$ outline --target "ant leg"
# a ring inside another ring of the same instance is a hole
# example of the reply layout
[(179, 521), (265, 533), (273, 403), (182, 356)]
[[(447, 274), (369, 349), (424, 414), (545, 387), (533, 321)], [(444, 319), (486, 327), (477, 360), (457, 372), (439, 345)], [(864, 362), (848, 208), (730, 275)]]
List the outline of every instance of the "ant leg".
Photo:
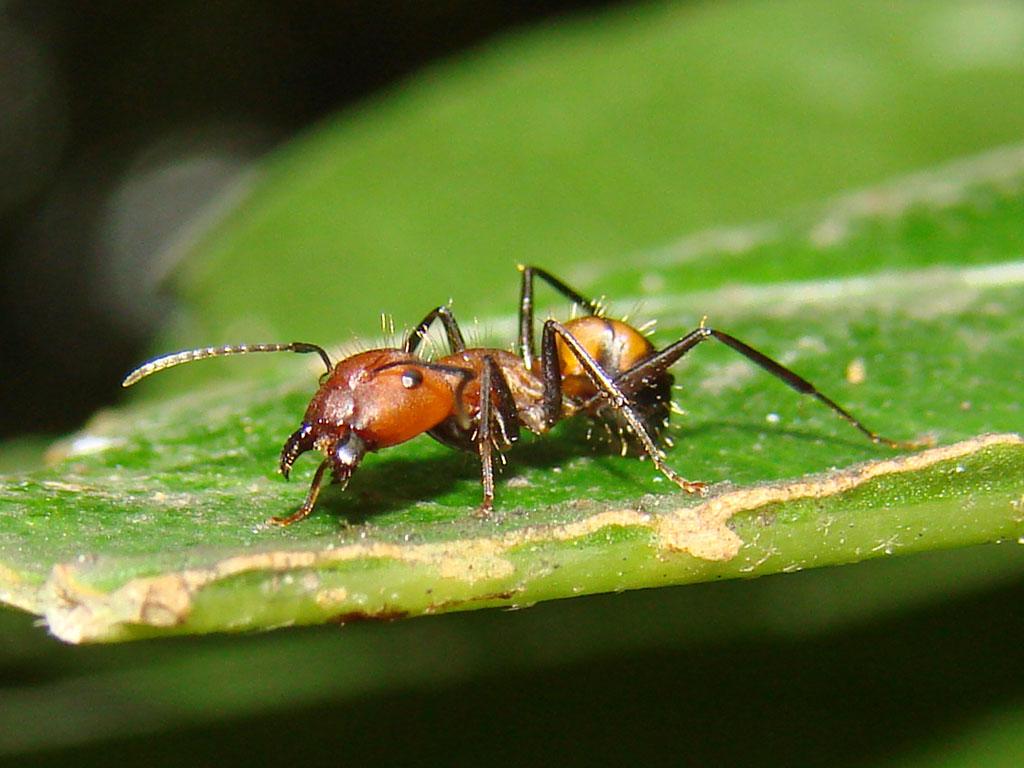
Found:
[(481, 376), (481, 391), (476, 440), (481, 460), (481, 479), (483, 490), (483, 500), (477, 515), (485, 518), (493, 511), (494, 487), (493, 451), (496, 446), (495, 436), (492, 432), (492, 422), (496, 422), (499, 429), (503, 447), (507, 447), (517, 440), (519, 436), (518, 416), (512, 393), (504, 376), (492, 357), (486, 355)]
[(293, 514), (281, 517), (277, 516), (272, 517), (268, 520), (269, 524), (285, 527), (308, 517), (312, 512), (321, 489), (323, 476), (329, 465), (329, 460), (325, 459), (318, 467), (314, 474), (309, 490), (301, 507)]
[(464, 351), (466, 347), (465, 341), (455, 317), (447, 306), (442, 305), (429, 312), (424, 318), (408, 336), (403, 346), (403, 351), (411, 354), (415, 352), (425, 337), (435, 318), (441, 320), (452, 354)]
[(484, 369), (490, 372), (492, 392), (495, 397), (497, 409), (495, 413), (503, 448), (508, 448), (520, 438), (520, 429), (518, 409), (510, 387), (499, 366), (491, 356), (484, 356)]
[[(403, 351), (409, 354), (415, 353), (435, 319), (441, 319), (452, 355), (466, 350), (466, 344), (458, 323), (450, 309), (445, 305), (440, 305), (426, 315), (407, 338), (403, 346)], [(459, 375), (460, 379), (455, 391), (456, 406), (455, 412), (459, 425), (464, 429), (469, 429), (469, 419), (464, 405), (463, 392), (466, 385), (473, 375), (470, 371), (460, 368), (429, 363), (420, 361), (419, 365)]]
[(560, 415), (562, 395), (561, 388), (560, 366), (556, 342), (556, 335), (572, 351), (602, 397), (610, 402), (611, 406), (621, 414), (647, 454), (660, 472), (686, 492), (704, 495), (708, 492), (705, 483), (686, 480), (664, 462), (664, 454), (656, 444), (616, 380), (609, 376), (579, 342), (561, 324), (549, 319), (544, 325), (542, 341), (542, 363), (545, 393), (544, 397), (545, 417), (548, 426), (553, 426)]
[(600, 306), (598, 302), (584, 297), (545, 270), (532, 266), (517, 265), (522, 275), (519, 314), (519, 337), (518, 342), (519, 352), (527, 369), (532, 369), (534, 350), (533, 277), (538, 276), (550, 286), (591, 315), (600, 315)]
[(616, 382), (628, 390), (630, 386), (654, 375), (660, 374), (686, 354), (689, 350), (710, 338), (714, 338), (738, 352), (767, 372), (783, 381), (796, 391), (813, 397), (823, 403), (874, 443), (898, 449), (913, 449), (927, 445), (930, 441), (908, 442), (896, 441), (880, 435), (866, 427), (862, 422), (833, 400), (821, 392), (811, 383), (793, 371), (729, 334), (702, 326), (617, 377)]
[(481, 479), (483, 494), (483, 500), (477, 512), (478, 517), (488, 517), (493, 510), (494, 488), (494, 482), (492, 448), (490, 430), (491, 408), (491, 366), (485, 365), (481, 374), (481, 393), (476, 440), (481, 462)]

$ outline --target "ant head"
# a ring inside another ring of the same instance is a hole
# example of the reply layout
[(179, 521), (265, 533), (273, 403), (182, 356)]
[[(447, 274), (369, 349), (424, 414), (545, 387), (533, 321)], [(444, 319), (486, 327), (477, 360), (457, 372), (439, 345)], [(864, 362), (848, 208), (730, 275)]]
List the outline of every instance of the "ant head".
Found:
[(453, 414), (461, 414), (461, 390), (471, 374), (461, 369), (426, 362), (398, 349), (378, 349), (358, 354), (339, 362), (322, 383), (308, 406), (302, 425), (287, 441), (281, 453), (280, 471), (287, 477), (298, 455), (313, 449), (322, 451), (329, 460), (336, 480), (344, 481), (353, 473), (366, 452), (398, 444), (429, 430)]

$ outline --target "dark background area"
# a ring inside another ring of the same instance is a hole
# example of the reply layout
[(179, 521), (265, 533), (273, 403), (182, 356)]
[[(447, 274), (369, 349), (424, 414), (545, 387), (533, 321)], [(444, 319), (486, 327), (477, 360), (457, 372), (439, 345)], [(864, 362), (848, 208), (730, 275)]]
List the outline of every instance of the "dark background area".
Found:
[(537, 23), (558, 14), (611, 4), (594, 0), (545, 0), (527, 3), (307, 1), (287, 3), (234, 0), (153, 5), (116, 2), (75, 3), (58, 0), (25, 0), (5, 4), (0, 12), (0, 325), (0, 436), (67, 431), (117, 395), (119, 378), (147, 352), (147, 339), (172, 306), (163, 282), (175, 265), (154, 261), (255, 159), (326, 114), (363, 98), (435, 59), (516, 26)]

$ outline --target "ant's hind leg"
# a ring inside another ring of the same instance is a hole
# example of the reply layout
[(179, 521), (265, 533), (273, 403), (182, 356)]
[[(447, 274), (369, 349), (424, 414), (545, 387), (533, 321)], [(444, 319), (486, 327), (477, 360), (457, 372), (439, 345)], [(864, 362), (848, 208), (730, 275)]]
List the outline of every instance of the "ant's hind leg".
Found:
[(452, 355), (466, 350), (466, 344), (460, 328), (451, 310), (446, 305), (440, 305), (427, 314), (408, 336), (403, 346), (403, 351), (411, 354), (415, 352), (425, 337), (435, 319), (441, 319)]
[(833, 400), (821, 392), (810, 382), (793, 371), (729, 334), (702, 326), (617, 377), (615, 382), (628, 388), (631, 383), (662, 373), (694, 347), (708, 339), (713, 338), (730, 347), (764, 370), (787, 384), (798, 393), (809, 395), (820, 401), (874, 443), (898, 449), (917, 449), (931, 444), (930, 440), (905, 442), (892, 440), (877, 433), (865, 426), (862, 422)]
[(912, 450), (930, 445), (933, 441), (897, 441), (883, 436), (866, 427), (862, 422), (833, 400), (821, 392), (812, 384), (804, 378), (741, 341), (730, 335), (720, 331), (708, 329), (712, 336), (746, 357), (766, 371), (787, 383), (798, 392), (812, 396), (823, 403), (874, 443), (886, 445), (891, 448)]
[(545, 387), (545, 419), (550, 427), (559, 419), (562, 401), (560, 367), (556, 342), (557, 335), (577, 358), (587, 375), (610, 406), (620, 413), (639, 442), (645, 454), (649, 456), (658, 471), (686, 492), (707, 495), (707, 486), (704, 482), (686, 480), (666, 464), (664, 454), (649, 433), (627, 397), (614, 379), (608, 375), (579, 342), (560, 324), (553, 320), (545, 322), (542, 341), (542, 364)]

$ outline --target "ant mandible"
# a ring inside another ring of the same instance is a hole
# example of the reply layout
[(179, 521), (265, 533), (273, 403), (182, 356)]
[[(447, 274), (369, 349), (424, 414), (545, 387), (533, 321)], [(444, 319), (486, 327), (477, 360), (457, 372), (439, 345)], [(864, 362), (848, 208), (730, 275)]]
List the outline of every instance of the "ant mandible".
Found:
[[(382, 348), (359, 353), (334, 364), (323, 347), (309, 343), (227, 345), (189, 350), (161, 356), (132, 371), (121, 384), (125, 387), (166, 368), (207, 358), (263, 352), (317, 353), (327, 368), (298, 428), (284, 443), (278, 468), (287, 480), (298, 456), (313, 449), (324, 454), (301, 507), (291, 515), (271, 518), (269, 523), (285, 526), (303, 519), (312, 513), (328, 468), (333, 482), (346, 485), (366, 454), (407, 441), (424, 432), (446, 445), (479, 453), (484, 497), (478, 513), (485, 515), (492, 511), (494, 495), (494, 452), (507, 450), (519, 437), (521, 427), (542, 435), (562, 419), (583, 413), (633, 438), (641, 452), (651, 458), (656, 468), (686, 492), (706, 494), (706, 484), (684, 479), (668, 466), (658, 444), (670, 413), (672, 377), (666, 370), (699, 343), (714, 336), (802, 393), (815, 396), (874, 442), (897, 448), (915, 446), (879, 436), (797, 374), (733, 337), (703, 325), (659, 352), (636, 327), (604, 317), (597, 302), (585, 298), (543, 269), (522, 266), (518, 355), (497, 348), (468, 348), (456, 320), (447, 306), (437, 306), (414, 328), (401, 348)], [(536, 275), (588, 313), (562, 324), (552, 319), (544, 323), (539, 361), (534, 352), (533, 280)], [(415, 354), (435, 320), (440, 320), (452, 353), (433, 362)]]

